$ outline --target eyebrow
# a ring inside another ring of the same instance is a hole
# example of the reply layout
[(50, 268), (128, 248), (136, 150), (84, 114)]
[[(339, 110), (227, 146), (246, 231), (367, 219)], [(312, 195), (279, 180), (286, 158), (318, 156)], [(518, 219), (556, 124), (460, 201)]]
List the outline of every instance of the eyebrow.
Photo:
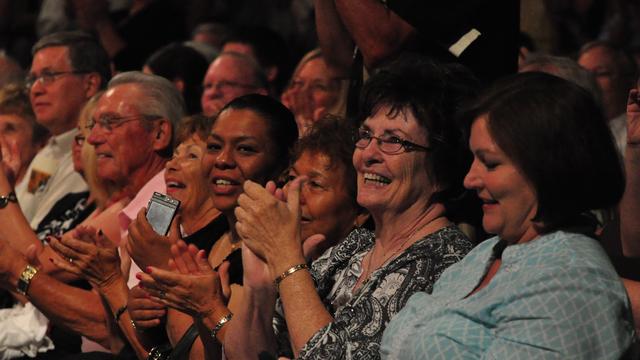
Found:
[[(393, 128), (389, 129), (384, 129), (383, 134), (389, 135), (387, 134), (395, 135), (399, 135), (396, 133), (399, 133), (405, 137), (409, 140), (412, 138), (409, 134), (398, 128)], [(364, 124), (361, 127), (361, 128), (368, 131), (372, 131), (372, 129), (368, 126)]]
[[(250, 136), (241, 136), (233, 138), (232, 138), (230, 142), (238, 142), (247, 141), (247, 140), (259, 142), (259, 141), (256, 137)], [(208, 138), (212, 138), (216, 140), (224, 142), (224, 139), (220, 136), (214, 133), (210, 133)]]

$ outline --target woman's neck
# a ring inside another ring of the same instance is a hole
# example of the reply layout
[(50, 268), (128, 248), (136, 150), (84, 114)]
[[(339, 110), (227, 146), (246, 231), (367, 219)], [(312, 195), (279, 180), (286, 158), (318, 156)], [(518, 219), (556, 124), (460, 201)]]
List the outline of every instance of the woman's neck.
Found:
[(209, 199), (196, 208), (190, 211), (183, 207), (180, 212), (181, 218), (181, 224), (184, 230), (188, 234), (192, 234), (208, 225), (215, 218), (220, 215), (220, 211), (213, 206), (213, 202)]
[(412, 243), (428, 234), (435, 232), (441, 228), (450, 224), (448, 220), (445, 216), (445, 207), (440, 203), (434, 203), (420, 209), (415, 207), (410, 208), (401, 213), (382, 216), (374, 217), (376, 228), (376, 243), (386, 250), (393, 248), (404, 242), (408, 242)]

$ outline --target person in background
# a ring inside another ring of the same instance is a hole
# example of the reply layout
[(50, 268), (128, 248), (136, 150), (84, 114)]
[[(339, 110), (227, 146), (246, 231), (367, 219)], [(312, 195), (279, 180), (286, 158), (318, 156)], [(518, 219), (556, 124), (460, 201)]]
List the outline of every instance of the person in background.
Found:
[[(78, 117), (84, 104), (100, 90), (104, 88), (111, 75), (109, 60), (104, 50), (93, 36), (80, 32), (61, 32), (45, 36), (33, 46), (33, 61), (26, 81), (31, 103), (37, 122), (49, 130), (52, 136), (42, 150), (38, 152), (30, 165), (30, 176), (27, 189), (28, 195), (21, 200), (20, 207), (32, 228), (36, 229), (43, 217), (47, 215), (56, 202), (69, 193), (79, 193), (87, 190), (87, 185), (79, 174), (74, 171), (71, 153), (72, 144), (77, 131)], [(22, 238), (11, 232), (7, 237), (15, 239)], [(15, 244), (16, 248), (24, 251), (25, 247)]]
[(481, 243), (462, 260), (445, 271), (436, 283), (432, 294), (416, 293), (390, 323), (383, 337), (382, 357), (392, 359), (509, 358), (539, 358), (620, 359), (633, 342), (633, 321), (628, 298), (622, 283), (602, 248), (595, 239), (596, 222), (589, 210), (616, 206), (624, 190), (624, 177), (615, 146), (599, 106), (588, 92), (571, 82), (543, 73), (524, 73), (500, 81), (469, 106), (462, 117), (470, 126), (469, 146), (475, 157), (464, 182), (466, 188), (476, 191), (483, 203), (483, 226), (486, 232), (498, 235)]
[(282, 92), (290, 76), (292, 65), (290, 59), (290, 49), (288, 45), (280, 34), (266, 27), (241, 27), (231, 31), (229, 35), (225, 38), (222, 45), (221, 52), (234, 52), (243, 54), (252, 57), (259, 64), (267, 78), (269, 93), (275, 96), (279, 96)]
[(12, 172), (6, 176), (15, 184), (15, 191), (19, 203), (27, 190), (28, 169), (29, 165), (36, 154), (47, 142), (49, 133), (45, 128), (37, 123), (28, 96), (20, 84), (8, 84), (0, 89), (0, 139), (2, 146), (2, 158), (6, 168)]
[(202, 110), (204, 115), (212, 117), (217, 115), (220, 110), (232, 100), (240, 96), (253, 93), (265, 95), (269, 94), (267, 79), (262, 69), (252, 57), (238, 53), (232, 52), (223, 52), (211, 63), (203, 79), (203, 91), (201, 99)]
[(627, 96), (631, 88), (633, 88), (637, 70), (633, 61), (626, 53), (612, 44), (604, 41), (596, 41), (585, 44), (580, 50), (577, 62), (594, 75), (601, 90), (606, 118), (621, 155), (625, 155), (626, 137), (626, 118), (625, 113)]
[(295, 117), (300, 137), (305, 135), (314, 122), (328, 114), (339, 116), (344, 116), (346, 112), (346, 100), (348, 88), (348, 80), (327, 65), (320, 49), (315, 49), (305, 55), (296, 67), (288, 87), (281, 96), (281, 102), (292, 111)]
[(174, 84), (183, 95), (187, 109), (187, 114), (199, 114), (202, 110), (200, 100), (202, 93), (202, 80), (208, 68), (208, 63), (200, 53), (190, 47), (176, 43), (172, 43), (156, 51), (147, 59), (143, 68), (143, 72), (161, 76), (173, 82)]

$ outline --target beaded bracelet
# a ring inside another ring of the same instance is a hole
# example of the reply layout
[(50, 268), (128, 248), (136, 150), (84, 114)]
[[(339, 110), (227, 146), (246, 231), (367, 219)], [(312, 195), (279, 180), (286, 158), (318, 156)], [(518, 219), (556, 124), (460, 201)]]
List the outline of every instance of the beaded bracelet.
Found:
[(306, 263), (303, 263), (292, 266), (285, 271), (274, 280), (274, 284), (277, 290), (278, 288), (279, 290), (279, 286), (282, 281), (289, 276), (300, 270), (305, 269), (309, 269), (308, 265)]
[(220, 319), (211, 330), (210, 335), (213, 339), (217, 339), (217, 333), (221, 330), (224, 325), (232, 319), (233, 315), (233, 313), (229, 313)]

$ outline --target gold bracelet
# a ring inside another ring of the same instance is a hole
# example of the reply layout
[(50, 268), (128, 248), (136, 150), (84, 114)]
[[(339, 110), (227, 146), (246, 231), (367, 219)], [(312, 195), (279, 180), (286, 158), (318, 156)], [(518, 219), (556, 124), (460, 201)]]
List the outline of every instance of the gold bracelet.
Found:
[(292, 266), (285, 271), (274, 280), (274, 284), (277, 290), (278, 288), (279, 290), (279, 286), (282, 281), (289, 276), (300, 270), (305, 269), (309, 269), (308, 265), (306, 263), (303, 263)]

